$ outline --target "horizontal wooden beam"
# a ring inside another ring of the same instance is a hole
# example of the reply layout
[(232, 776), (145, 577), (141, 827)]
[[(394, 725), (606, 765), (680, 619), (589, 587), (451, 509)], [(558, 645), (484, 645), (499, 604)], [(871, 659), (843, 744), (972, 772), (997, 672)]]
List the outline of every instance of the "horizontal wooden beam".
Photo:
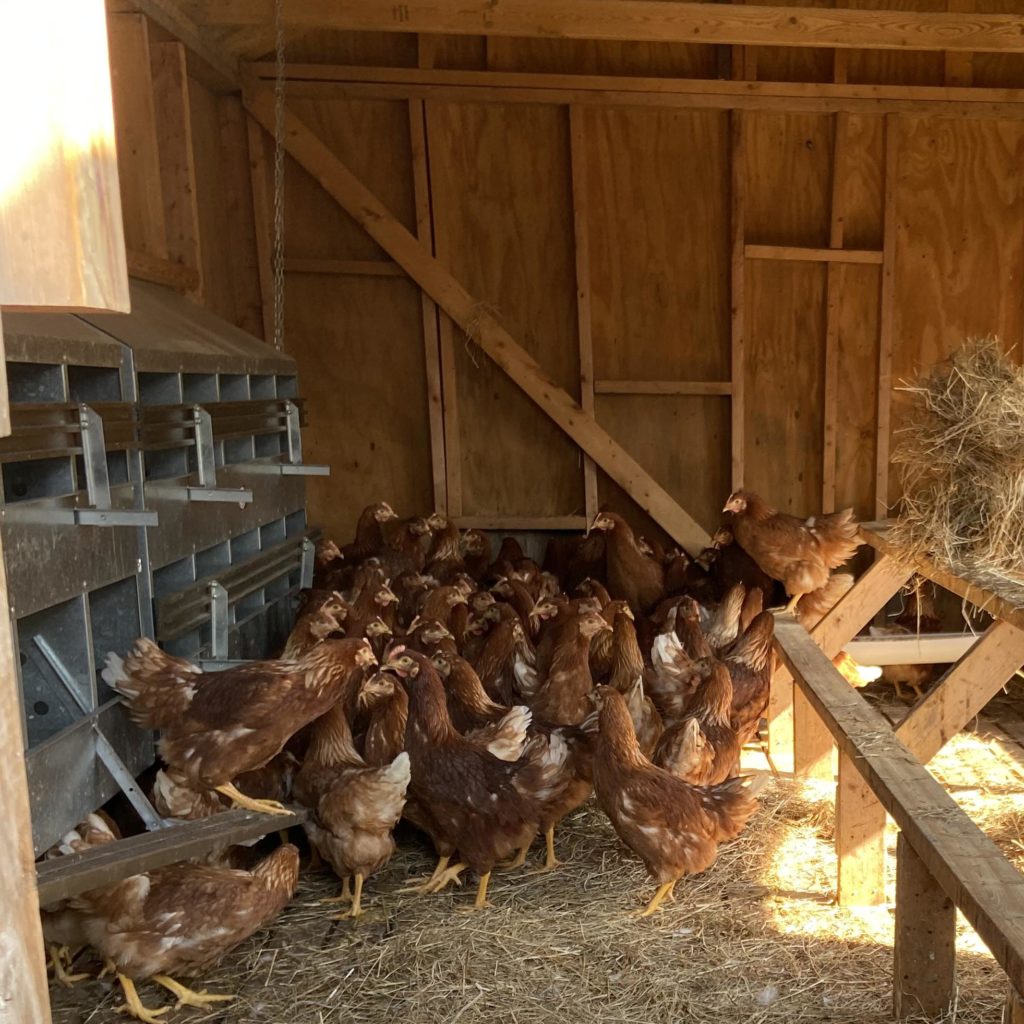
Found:
[(396, 277), (406, 277), (405, 272), (396, 262), (389, 260), (348, 260), (288, 257), (284, 261), (284, 270), (289, 273), (312, 274)]
[(842, 753), (846, 755), (903, 833), (924, 865), (963, 913), (1018, 989), (1024, 988), (1024, 877), (1007, 860), (993, 842), (970, 820), (941, 785), (897, 738), (887, 721), (846, 682), (803, 627), (790, 615), (777, 615), (775, 631), (776, 647), (786, 665), (829, 729)]
[[(553, 381), (491, 313), (484, 302), (470, 293), (378, 199), (299, 117), (287, 109), (283, 135), (284, 148), (399, 265), (513, 382), (681, 545), (695, 554), (710, 542), (707, 533), (677, 502), (571, 395)], [(253, 78), (244, 82), (243, 101), (253, 117), (269, 131), (274, 124), (275, 109), (273, 92)]]
[(595, 380), (594, 385), (595, 394), (608, 395), (639, 395), (694, 396), (708, 395), (715, 396), (729, 396), (732, 392), (731, 382), (706, 382), (603, 380)]
[[(1008, 585), (1004, 588), (995, 584), (982, 585), (968, 580), (938, 566), (930, 559), (921, 557), (913, 560), (910, 568), (945, 589), (992, 615), (1005, 620), (1024, 631), (1024, 604), (1018, 603), (1024, 588)], [(886, 520), (861, 524), (861, 538), (878, 551), (889, 554), (895, 558), (905, 557), (904, 553), (888, 539), (890, 525)]]
[[(702, 43), (733, 45), (987, 52), (1024, 52), (1024, 37), (1019, 16), (856, 9), (713, 4), (651, 0), (412, 0), (400, 3), (384, 3), (379, 0), (306, 0), (285, 6), (285, 24), (296, 28), (454, 34), (458, 35)], [(273, 0), (201, 0), (199, 21), (219, 27), (265, 25), (272, 22)]]
[(199, 270), (174, 261), (148, 255), (140, 252), (129, 250), (127, 254), (127, 266), (129, 276), (169, 287), (181, 293), (188, 293), (198, 288), (201, 279)]
[(203, 855), (218, 846), (235, 844), (303, 823), (307, 815), (306, 809), (295, 807), (286, 815), (260, 814), (242, 810), (230, 810), (199, 820), (184, 822), (74, 854), (43, 861), (37, 866), (37, 885), (41, 905), (68, 898), (141, 872)]
[[(1017, 120), (1024, 118), (1024, 90), (995, 88), (732, 81), (713, 79), (650, 78), (622, 76), (366, 67), (313, 64), (288, 65), (289, 96), (345, 96), (350, 98), (429, 99), (462, 102), (530, 103), (783, 111), (791, 112), (929, 115), (940, 110), (943, 117)], [(272, 79), (276, 72), (273, 64), (258, 62), (247, 65), (259, 78)]]
[(938, 634), (915, 634), (876, 636), (859, 636), (843, 645), (843, 649), (857, 663), (867, 666), (905, 665), (910, 664), (953, 664), (966, 654), (978, 641), (978, 636), (970, 633), (942, 633)]
[(567, 516), (537, 517), (495, 516), (491, 517), (467, 516), (456, 517), (455, 522), (462, 529), (522, 531), (584, 531), (588, 524), (584, 516), (565, 515)]
[(871, 250), (851, 250), (824, 248), (747, 244), (744, 250), (745, 257), (751, 259), (785, 261), (840, 263), (857, 264), (882, 264), (882, 252)]

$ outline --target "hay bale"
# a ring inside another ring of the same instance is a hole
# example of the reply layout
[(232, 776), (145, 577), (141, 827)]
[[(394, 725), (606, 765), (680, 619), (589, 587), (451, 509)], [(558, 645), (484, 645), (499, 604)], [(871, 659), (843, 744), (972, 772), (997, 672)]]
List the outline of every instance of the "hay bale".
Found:
[(892, 538), (911, 558), (926, 555), (951, 569), (987, 579), (1024, 583), (1024, 371), (1012, 362), (994, 337), (972, 339), (949, 359), (903, 389), (915, 397), (906, 427), (898, 431), (893, 460), (902, 466), (903, 500)]

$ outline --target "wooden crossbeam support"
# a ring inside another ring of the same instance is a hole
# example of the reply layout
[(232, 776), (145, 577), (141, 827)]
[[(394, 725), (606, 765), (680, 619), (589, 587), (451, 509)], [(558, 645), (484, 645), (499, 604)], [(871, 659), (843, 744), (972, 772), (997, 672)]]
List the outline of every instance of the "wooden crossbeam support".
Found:
[[(912, 570), (899, 564), (892, 557), (882, 557), (864, 573), (854, 586), (811, 631), (811, 635), (830, 660), (871, 620), (875, 614), (910, 578)], [(805, 698), (794, 692), (792, 677), (784, 665), (775, 671), (772, 681), (769, 742), (772, 757), (794, 753), (794, 770), (799, 774), (821, 775), (825, 772), (822, 766), (822, 752), (826, 744), (820, 722), (811, 709), (803, 708), (797, 713), (794, 706)], [(801, 731), (797, 733), (792, 723), (796, 714), (800, 717)]]
[(977, 932), (1019, 991), (1024, 984), (1024, 878), (951, 798), (942, 785), (916, 759), (893, 732), (888, 722), (842, 678), (805, 630), (789, 615), (776, 617), (776, 637), (779, 652), (832, 732), (839, 748), (904, 834), (923, 864)]
[(977, 643), (968, 652), (912, 710), (897, 728), (897, 735), (922, 763), (926, 763), (940, 750), (942, 746), (976, 716), (1024, 662), (1024, 632), (1002, 620), (995, 620)]
[[(286, 111), (284, 133), (284, 148), (409, 275), (532, 400), (682, 546), (696, 553), (710, 541), (707, 533), (621, 445), (611, 437), (581, 405), (553, 381), (487, 309), (484, 303), (472, 295), (390, 212), (376, 197), (292, 111)], [(253, 78), (245, 82), (243, 97), (246, 108), (269, 131), (275, 122), (273, 93)]]
[(937, 1019), (948, 1012), (955, 993), (955, 963), (956, 907), (901, 832), (897, 840), (896, 898), (894, 952), (894, 1014), (898, 1019), (915, 1018)]
[[(410, 0), (393, 4), (372, 0), (308, 0), (285, 6), (285, 24), (299, 28), (442, 33), (463, 35), (559, 38), (775, 46), (994, 52), (1024, 52), (1019, 15), (1006, 15), (772, 6), (768, 7), (680, 2), (668, 4), (660, 0), (455, 0)], [(202, 0), (199, 18), (205, 25), (236, 26), (269, 24), (272, 20), (273, 0)], [(166, 5), (167, 0), (148, 0)]]
[(228, 91), (236, 89), (240, 83), (237, 60), (223, 51), (208, 39), (204, 30), (181, 10), (176, 0), (135, 0), (136, 7), (144, 14), (185, 45), (192, 55), (199, 60), (197, 69), (205, 83), (213, 88)]

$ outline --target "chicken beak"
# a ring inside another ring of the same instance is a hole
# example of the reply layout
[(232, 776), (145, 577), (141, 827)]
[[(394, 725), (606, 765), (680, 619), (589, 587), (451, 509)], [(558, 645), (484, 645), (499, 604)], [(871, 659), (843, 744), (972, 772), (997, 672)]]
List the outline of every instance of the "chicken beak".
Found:
[(360, 667), (367, 668), (378, 664), (377, 659), (371, 648), (367, 646), (360, 650), (356, 656), (356, 662)]

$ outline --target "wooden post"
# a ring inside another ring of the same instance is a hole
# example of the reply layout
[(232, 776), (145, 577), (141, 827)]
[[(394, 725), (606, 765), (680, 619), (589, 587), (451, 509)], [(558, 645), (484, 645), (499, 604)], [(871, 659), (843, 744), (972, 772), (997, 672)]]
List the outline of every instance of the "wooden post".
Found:
[(194, 270), (199, 277), (199, 284), (189, 293), (198, 300), (202, 297), (202, 268), (197, 191), (185, 46), (177, 41), (163, 42), (151, 40), (149, 47), (153, 84), (153, 95), (168, 257), (173, 262)]
[(896, 114), (886, 114), (884, 142), (885, 148), (883, 261), (880, 315), (877, 415), (875, 502), (877, 516), (884, 518), (888, 514), (891, 431), (892, 371), (895, 312), (895, 267), (897, 234), (896, 177), (898, 164), (899, 124)]
[(1002, 1024), (1024, 1024), (1024, 999), (1011, 984), (1008, 990), (1004, 1006), (1002, 1020)]
[[(421, 293), (422, 317), (430, 434), (434, 505), (436, 511), (447, 514), (448, 506), (445, 454), (444, 420), (440, 357), (440, 341), (437, 306), (426, 293)], [(410, 133), (416, 215), (417, 237), (433, 252), (433, 231), (427, 151), (424, 101), (412, 98), (409, 102)]]
[[(5, 983), (2, 998), (2, 1019), (14, 1022), (44, 1022), (50, 1019), (46, 968), (36, 889), (31, 826), (17, 666), (14, 659), (6, 575), (0, 541), (0, 669), (0, 745), (5, 761), (5, 769), (0, 775), (0, 896), (0, 945)], [(7, 386), (4, 378), (0, 392), (0, 434), (10, 435)], [(0, 320), (0, 367), (5, 365)]]
[(894, 947), (894, 1014), (899, 1019), (925, 1017), (932, 1019), (947, 1014), (955, 993), (955, 963), (956, 907), (937, 882), (901, 831), (897, 841), (895, 930)]
[(885, 900), (885, 851), (884, 834), (886, 814), (867, 782), (860, 775), (847, 754), (841, 753), (839, 757), (836, 814), (835, 844), (838, 862), (837, 898), (841, 906), (869, 906), (882, 904)]
[[(572, 193), (576, 271), (578, 338), (580, 370), (580, 398), (582, 409), (595, 416), (595, 391), (592, 328), (589, 233), (586, 182), (586, 146), (582, 112), (578, 107), (569, 105)], [(589, 525), (598, 511), (598, 490), (596, 464), (589, 455), (583, 454), (585, 515)]]
[(269, 344), (274, 344), (273, 252), (272, 239), (272, 196), (267, 174), (268, 164), (263, 128), (252, 118), (247, 116), (248, 151), (251, 174), (255, 235), (262, 307), (263, 339)]
[(835, 778), (835, 746), (832, 735), (799, 687), (792, 687), (793, 751), (793, 773), (798, 777), (831, 780)]
[(731, 482), (733, 491), (744, 486), (745, 370), (745, 183), (743, 113), (734, 109), (730, 112), (731, 146), (731, 383)]

